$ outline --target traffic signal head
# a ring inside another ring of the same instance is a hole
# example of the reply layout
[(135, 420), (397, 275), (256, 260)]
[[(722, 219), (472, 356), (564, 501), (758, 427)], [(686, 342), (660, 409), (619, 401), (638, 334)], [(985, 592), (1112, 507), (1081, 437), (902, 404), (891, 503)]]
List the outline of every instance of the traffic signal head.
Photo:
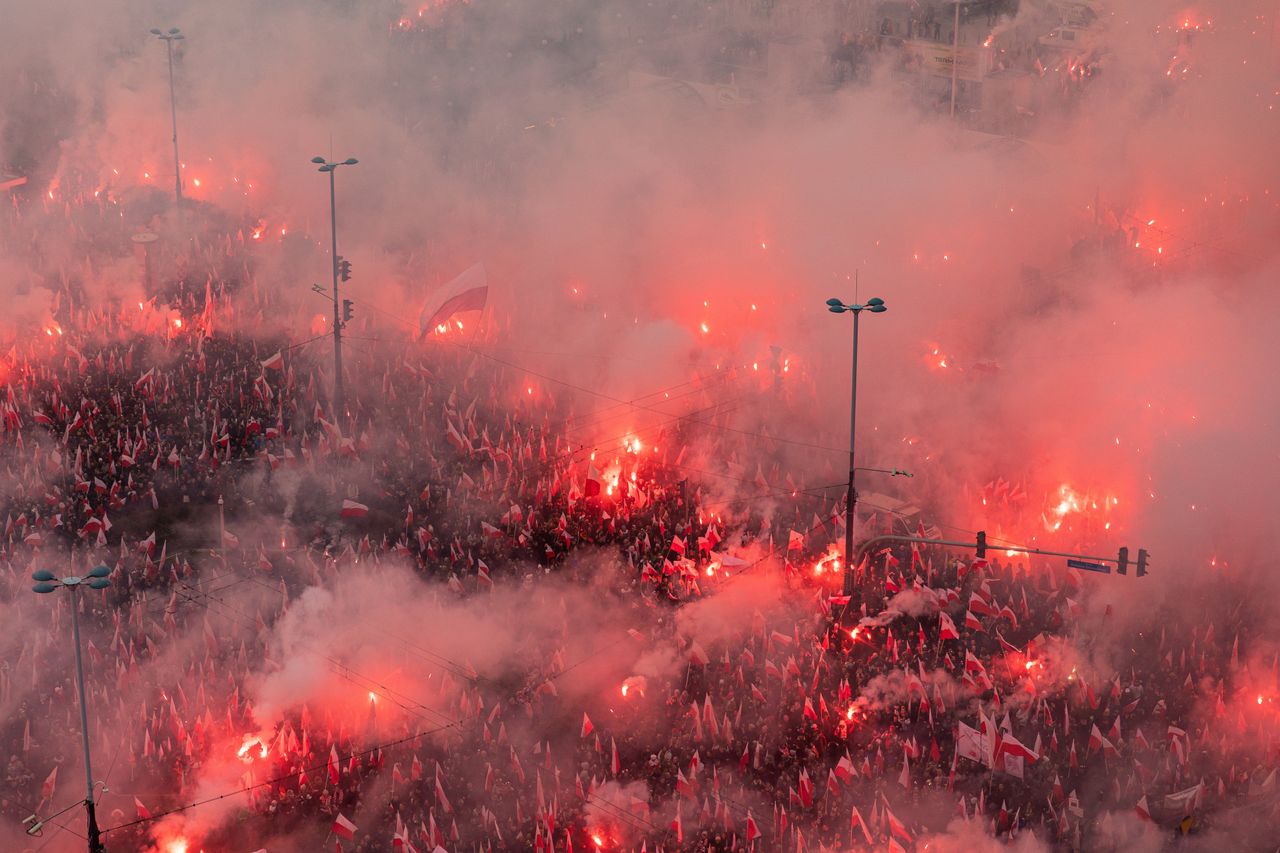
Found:
[(342, 302), (342, 318), (345, 323), (351, 320), (353, 315), (353, 301), (349, 299), (344, 299)]
[(351, 276), (351, 262), (345, 259), (341, 259), (339, 262), (339, 273), (342, 281), (349, 281)]
[(980, 560), (986, 557), (987, 544), (985, 531), (978, 531), (976, 535), (976, 555)]
[(1141, 578), (1147, 574), (1147, 567), (1148, 553), (1146, 549), (1139, 549), (1137, 560), (1137, 568), (1136, 575)]
[(1121, 575), (1126, 575), (1128, 566), (1129, 556), (1129, 552), (1127, 547), (1120, 547), (1117, 564), (1117, 573)]

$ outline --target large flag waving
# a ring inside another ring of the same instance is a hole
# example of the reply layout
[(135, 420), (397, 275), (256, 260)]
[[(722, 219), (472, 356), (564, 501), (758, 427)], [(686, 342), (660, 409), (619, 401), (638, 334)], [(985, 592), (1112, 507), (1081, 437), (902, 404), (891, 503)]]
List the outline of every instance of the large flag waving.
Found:
[(446, 323), (457, 313), (472, 310), (482, 310), (486, 304), (488, 291), (487, 277), (483, 264), (476, 263), (430, 296), (420, 315), (420, 334), (425, 335), (437, 327)]

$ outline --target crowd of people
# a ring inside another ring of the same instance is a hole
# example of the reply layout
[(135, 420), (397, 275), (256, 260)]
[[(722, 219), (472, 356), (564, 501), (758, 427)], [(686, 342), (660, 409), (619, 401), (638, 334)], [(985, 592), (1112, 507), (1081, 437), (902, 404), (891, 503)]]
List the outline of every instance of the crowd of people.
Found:
[[(1217, 821), (1242, 809), (1276, 820), (1275, 665), (1241, 618), (1230, 629), (1153, 613), (1128, 642), (1103, 649), (1084, 607), (1089, 592), (1078, 574), (979, 559), (929, 546), (876, 549), (858, 567), (851, 595), (839, 591), (841, 511), (768, 464), (738, 484), (753, 499), (711, 499), (676, 448), (697, 445), (701, 423), (672, 423), (584, 444), (581, 418), (548, 395), (509, 393), (500, 368), (465, 347), (415, 345), (356, 364), (347, 412), (333, 411), (322, 351), (224, 328), (226, 314), (261, 312), (255, 288), (161, 285), (171, 305), (88, 309), (68, 295), (46, 334), (13, 350), (5, 361), (3, 601), (32, 613), (27, 576), (34, 567), (107, 565), (112, 587), (82, 596), (92, 737), (108, 785), (136, 795), (103, 795), (107, 848), (147, 849), (172, 808), (185, 815), (204, 769), (249, 747), (234, 818), (204, 829), (203, 850), (258, 849), (277, 837), (332, 838), (349, 849), (832, 849), (911, 846), (938, 833), (972, 832), (1001, 840), (1028, 833), (1059, 849), (1092, 849), (1149, 825), (1165, 832), (1248, 831), (1249, 822)], [(573, 665), (554, 636), (532, 644), (519, 678), (497, 678), (445, 661), (434, 726), (405, 713), (399, 731), (348, 724), (305, 704), (272, 721), (256, 719), (249, 682), (267, 664), (273, 627), (302, 590), (393, 563), (410, 566), (424, 583), (464, 600), (517, 584), (536, 602), (549, 582), (606, 573), (618, 631), (641, 648), (669, 647), (680, 665), (626, 685), (635, 691), (617, 714), (555, 687)], [(0, 684), (7, 762), (0, 813), (12, 823), (61, 805), (76, 771), (78, 727), (72, 675), (59, 658), (69, 599), (58, 600), (49, 628), (9, 637)], [(762, 575), (777, 599), (705, 644), (677, 616)], [(255, 584), (279, 603), (250, 615), (233, 610), (217, 593), (228, 579)], [(860, 522), (860, 533), (925, 531), (884, 513)], [(248, 629), (221, 636), (224, 621)]]

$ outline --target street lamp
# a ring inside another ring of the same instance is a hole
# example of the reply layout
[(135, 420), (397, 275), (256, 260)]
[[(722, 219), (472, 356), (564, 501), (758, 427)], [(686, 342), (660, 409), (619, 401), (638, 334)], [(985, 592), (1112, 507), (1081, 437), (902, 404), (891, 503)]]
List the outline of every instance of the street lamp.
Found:
[(173, 65), (173, 42), (184, 40), (185, 37), (176, 26), (163, 33), (159, 28), (153, 28), (149, 31), (158, 38), (166, 43), (167, 50), (172, 124), (172, 139), (174, 152), (175, 170), (175, 200), (178, 205), (182, 200), (181, 164), (179, 156), (176, 117), (176, 104)]
[(94, 796), (94, 785), (91, 768), (86, 699), (78, 618), (77, 593), (83, 584), (94, 590), (106, 589), (110, 584), (107, 578), (111, 571), (104, 564), (91, 569), (86, 577), (70, 576), (60, 579), (47, 570), (38, 570), (31, 575), (36, 582), (32, 588), (35, 593), (44, 594), (52, 593), (61, 587), (69, 589), (71, 597), (71, 610), (84, 756), (87, 791), (85, 801), (88, 829), (88, 853), (105, 853), (96, 819)]
[(352, 166), (358, 163), (358, 159), (352, 158), (337, 162), (331, 162), (320, 156), (311, 158), (312, 163), (319, 165), (318, 171), (329, 173), (331, 212), (332, 272), (334, 315), (334, 350), (335, 364), (334, 397), (335, 416), (340, 427), (345, 428), (345, 396), (344, 391), (341, 352), (341, 334), (342, 322), (339, 312), (339, 276), (341, 259), (337, 253), (335, 175), (336, 169), (340, 166)]
[(856, 498), (854, 481), (855, 475), (855, 451), (858, 345), (859, 319), (863, 309), (872, 313), (882, 313), (887, 310), (883, 300), (877, 297), (869, 300), (864, 304), (846, 304), (836, 298), (828, 299), (826, 303), (831, 313), (840, 314), (848, 312), (853, 314), (852, 361), (852, 379), (850, 425), (849, 464), (846, 502), (846, 522), (844, 556), (845, 563), (844, 594), (852, 595), (854, 580), (852, 563)]

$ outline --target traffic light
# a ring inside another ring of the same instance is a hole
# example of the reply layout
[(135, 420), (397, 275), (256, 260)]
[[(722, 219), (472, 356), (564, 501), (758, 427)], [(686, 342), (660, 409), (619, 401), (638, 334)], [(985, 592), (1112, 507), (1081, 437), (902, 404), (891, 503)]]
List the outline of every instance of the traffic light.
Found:
[(351, 262), (343, 258), (340, 258), (338, 266), (339, 270), (339, 274), (342, 281), (349, 281), (351, 276)]
[(1147, 573), (1147, 567), (1148, 553), (1146, 549), (1139, 549), (1138, 551), (1136, 577), (1144, 577)]
[(1129, 552), (1127, 547), (1119, 547), (1117, 574), (1126, 575), (1129, 561)]
[(353, 311), (353, 301), (349, 299), (344, 299), (342, 302), (342, 319), (344, 322), (348, 322), (352, 319)]
[(986, 557), (987, 543), (985, 531), (978, 531), (976, 535), (976, 554), (977, 558), (982, 559)]

